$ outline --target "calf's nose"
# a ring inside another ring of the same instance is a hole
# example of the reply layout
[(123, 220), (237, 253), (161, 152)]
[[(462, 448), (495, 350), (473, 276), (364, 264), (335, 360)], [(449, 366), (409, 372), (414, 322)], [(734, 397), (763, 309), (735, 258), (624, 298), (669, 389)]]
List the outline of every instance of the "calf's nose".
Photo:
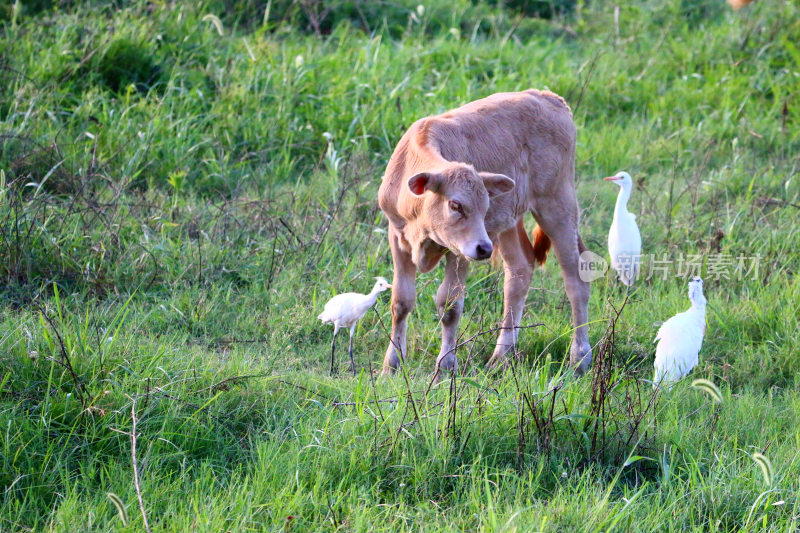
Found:
[(482, 260), (487, 259), (492, 256), (493, 248), (491, 241), (480, 241), (476, 246), (475, 253), (475, 258), (478, 260)]

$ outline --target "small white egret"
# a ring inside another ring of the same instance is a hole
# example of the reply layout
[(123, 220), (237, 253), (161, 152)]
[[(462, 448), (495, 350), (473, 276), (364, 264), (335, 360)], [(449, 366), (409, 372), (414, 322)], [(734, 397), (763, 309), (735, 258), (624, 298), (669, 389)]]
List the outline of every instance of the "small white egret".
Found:
[(674, 316), (662, 324), (655, 339), (657, 343), (655, 360), (654, 387), (661, 385), (671, 388), (672, 384), (689, 373), (699, 362), (698, 357), (702, 344), (705, 331), (705, 309), (707, 301), (703, 293), (703, 280), (695, 275), (688, 284), (688, 293), (691, 304), (690, 309)]
[(622, 171), (604, 179), (616, 183), (621, 188), (616, 202), (614, 214), (608, 237), (608, 245), (612, 268), (618, 272), (619, 278), (625, 286), (631, 287), (638, 276), (641, 252), (641, 235), (634, 215), (627, 210), (627, 203), (631, 194), (633, 186), (632, 177), (626, 172)]
[(387, 280), (381, 277), (377, 277), (376, 282), (369, 294), (345, 293), (335, 296), (326, 303), (323, 311), (317, 318), (326, 323), (333, 323), (334, 327), (333, 337), (331, 345), (331, 374), (334, 373), (335, 338), (339, 329), (345, 327), (350, 329), (349, 353), (354, 377), (356, 373), (353, 352), (353, 336), (357, 323), (376, 302), (379, 293), (392, 287)]

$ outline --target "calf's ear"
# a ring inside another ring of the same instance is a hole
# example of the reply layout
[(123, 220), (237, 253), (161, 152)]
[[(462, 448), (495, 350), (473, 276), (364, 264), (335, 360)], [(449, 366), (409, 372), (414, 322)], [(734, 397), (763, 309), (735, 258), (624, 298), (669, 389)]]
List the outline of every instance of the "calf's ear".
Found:
[(420, 172), (411, 177), (407, 182), (407, 185), (412, 194), (416, 196), (422, 196), (427, 191), (437, 192), (441, 179), (439, 174), (428, 172)]
[(512, 179), (505, 175), (486, 172), (480, 172), (479, 174), (490, 197), (494, 197), (511, 191), (515, 187), (515, 183)]

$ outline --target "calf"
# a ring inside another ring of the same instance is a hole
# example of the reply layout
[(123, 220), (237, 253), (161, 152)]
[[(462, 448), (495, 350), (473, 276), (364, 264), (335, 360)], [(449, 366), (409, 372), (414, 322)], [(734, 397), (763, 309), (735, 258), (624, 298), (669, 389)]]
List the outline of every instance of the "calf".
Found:
[[(415, 271), (428, 272), (444, 257), (446, 261), (444, 277), (435, 299), (442, 326), (442, 346), (436, 362), (436, 372), (457, 370), (456, 332), (463, 309), (464, 290), (469, 261), (488, 259), (496, 247), (504, 262), (504, 313), (501, 330), (489, 366), (501, 364), (516, 344), (518, 330), (534, 267), (544, 262), (551, 241), (561, 269), (575, 327), (570, 358), (580, 374), (591, 364), (591, 349), (587, 335), (589, 284), (579, 277), (580, 253), (585, 249), (578, 233), (579, 212), (574, 183), (574, 158), (576, 133), (570, 109), (562, 97), (547, 91), (528, 90), (514, 93), (499, 93), (437, 116), (420, 119), (414, 123), (400, 140), (388, 164), (379, 193), (379, 204), (389, 221), (389, 239), (394, 263), (391, 340), (384, 359), (384, 373), (394, 372), (406, 354), (407, 317), (415, 302)], [(530, 211), (538, 224), (531, 243), (521, 221), (526, 211)]]

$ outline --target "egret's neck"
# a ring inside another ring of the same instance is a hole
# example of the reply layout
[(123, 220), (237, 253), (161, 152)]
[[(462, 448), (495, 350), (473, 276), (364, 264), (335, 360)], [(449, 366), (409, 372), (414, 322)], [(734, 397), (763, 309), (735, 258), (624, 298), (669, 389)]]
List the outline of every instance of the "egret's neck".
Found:
[(618, 196), (616, 203), (615, 210), (615, 216), (623, 214), (628, 213), (627, 205), (629, 199), (631, 195), (631, 187), (621, 187)]
[(691, 299), (691, 310), (705, 312), (707, 301), (703, 294), (699, 294)]
[(383, 290), (377, 285), (375, 286), (374, 286), (370, 293), (369, 292), (368, 296), (376, 300), (378, 295)]

